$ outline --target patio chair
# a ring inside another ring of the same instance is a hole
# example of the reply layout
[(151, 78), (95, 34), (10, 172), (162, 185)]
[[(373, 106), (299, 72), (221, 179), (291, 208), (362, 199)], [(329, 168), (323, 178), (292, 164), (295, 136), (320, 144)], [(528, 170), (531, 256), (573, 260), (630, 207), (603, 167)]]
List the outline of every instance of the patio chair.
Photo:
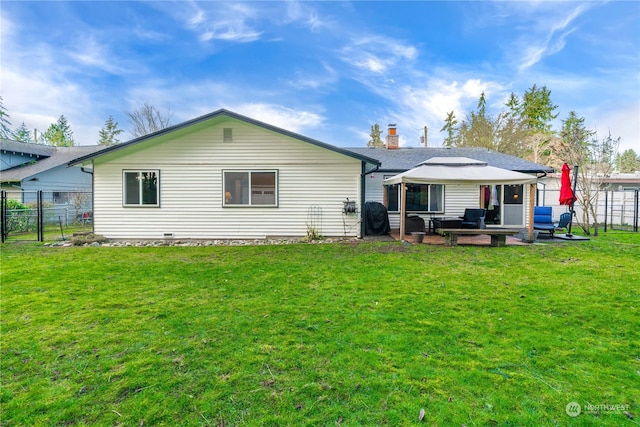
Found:
[(571, 212), (566, 212), (562, 214), (561, 213), (559, 221), (556, 223), (554, 223), (555, 229), (566, 229), (571, 221), (571, 216), (572, 216)]
[(486, 228), (485, 224), (485, 220), (486, 210), (482, 208), (467, 208), (462, 218), (462, 222), (459, 228), (478, 229), (482, 229)]
[(405, 215), (405, 233), (409, 234), (413, 232), (425, 232), (425, 223), (424, 219), (417, 215)]
[(553, 237), (556, 227), (553, 221), (553, 214), (552, 207), (544, 206), (534, 206), (534, 222), (533, 226), (534, 230), (543, 231), (548, 232), (551, 237)]

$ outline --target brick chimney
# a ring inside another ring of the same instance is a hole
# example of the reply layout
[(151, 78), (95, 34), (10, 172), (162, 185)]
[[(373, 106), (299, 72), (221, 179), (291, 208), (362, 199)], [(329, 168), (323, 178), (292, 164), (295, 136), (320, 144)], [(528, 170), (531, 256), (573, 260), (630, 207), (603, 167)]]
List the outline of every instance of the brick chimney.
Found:
[(388, 134), (386, 138), (386, 148), (389, 149), (398, 149), (399, 147), (399, 143), (398, 136), (396, 133), (396, 124), (389, 124), (388, 127)]

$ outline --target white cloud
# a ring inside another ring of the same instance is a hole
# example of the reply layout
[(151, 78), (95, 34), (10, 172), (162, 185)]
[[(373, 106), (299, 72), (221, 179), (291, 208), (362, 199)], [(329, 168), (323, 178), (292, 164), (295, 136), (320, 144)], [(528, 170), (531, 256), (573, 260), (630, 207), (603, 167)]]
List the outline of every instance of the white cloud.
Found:
[(531, 67), (540, 61), (543, 57), (553, 55), (563, 50), (566, 44), (565, 40), (568, 35), (572, 33), (575, 29), (569, 27), (578, 17), (586, 11), (589, 7), (580, 3), (578, 6), (571, 10), (565, 15), (561, 15), (554, 19), (554, 13), (545, 19), (541, 13), (541, 17), (529, 31), (524, 32), (525, 35), (517, 44), (523, 53), (520, 59), (519, 71), (523, 71)]
[(193, 17), (189, 19), (188, 20), (187, 22), (189, 26), (193, 27), (197, 27), (199, 25), (204, 22), (205, 18), (204, 14), (204, 10), (198, 9)]
[(262, 103), (247, 103), (245, 104), (238, 104), (230, 108), (235, 112), (296, 133), (303, 133), (307, 130), (321, 126), (325, 119), (319, 114), (308, 111), (293, 109), (279, 105)]
[(243, 28), (228, 28), (222, 32), (210, 31), (206, 31), (201, 34), (200, 39), (201, 41), (218, 40), (231, 41), (229, 42), (247, 43), (255, 41), (260, 38), (261, 32), (254, 31)]
[(332, 20), (325, 17), (321, 17), (317, 9), (311, 7), (307, 4), (297, 1), (288, 1), (286, 4), (286, 13), (284, 22), (288, 24), (295, 22), (301, 22), (305, 25), (312, 31), (318, 31), (324, 28), (330, 28), (332, 25)]
[(341, 54), (342, 60), (358, 69), (375, 74), (379, 74), (389, 71), (396, 71), (392, 69), (402, 62), (410, 62), (416, 59), (418, 55), (418, 51), (414, 46), (406, 44), (388, 37), (382, 36), (368, 36), (356, 39), (341, 49)]
[(76, 62), (71, 67), (77, 66), (97, 69), (112, 74), (125, 74), (133, 72), (132, 65), (126, 67), (119, 64), (120, 60), (117, 56), (111, 53), (108, 45), (99, 42), (93, 37), (89, 36), (81, 39), (71, 44), (72, 48), (66, 50), (65, 54)]
[[(97, 130), (93, 136), (88, 131), (91, 122), (95, 120), (95, 105), (91, 98), (90, 89), (66, 77), (66, 73), (70, 70), (78, 73), (77, 63), (70, 64), (62, 46), (59, 50), (52, 49), (44, 42), (32, 45), (21, 45), (20, 28), (10, 23), (5, 12), (2, 18), (2, 70), (0, 76), (0, 83), (3, 99), (13, 127), (18, 127), (24, 122), (29, 129), (37, 129), (39, 133), (43, 132), (63, 114), (67, 118), (74, 133), (76, 143), (85, 145), (95, 143), (97, 139)], [(76, 61), (80, 60), (85, 65), (94, 65), (88, 57), (77, 57)]]
[(461, 82), (425, 77), (426, 84), (422, 86), (404, 85), (398, 93), (392, 92), (384, 94), (387, 99), (395, 104), (395, 116), (393, 120), (398, 123), (398, 134), (406, 136), (406, 144), (413, 146), (418, 145), (423, 132), (424, 125), (428, 127), (428, 141), (431, 146), (440, 145), (443, 139), (440, 131), (448, 112), (453, 111), (459, 120), (464, 118), (466, 112), (475, 108), (481, 93), (490, 94), (500, 94), (503, 90), (502, 86), (494, 82), (471, 78)]
[[(221, 108), (225, 108), (243, 115), (295, 132), (301, 133), (322, 126), (325, 120), (322, 115), (304, 108), (290, 108), (279, 103), (261, 102), (256, 102), (257, 99), (274, 99), (276, 94), (269, 92), (254, 91), (219, 82), (209, 81), (194, 81), (187, 84), (170, 86), (159, 80), (155, 80), (133, 89), (127, 94), (128, 109), (132, 111), (145, 101), (164, 111), (170, 108), (174, 113), (174, 123), (185, 121), (211, 112)], [(169, 105), (166, 100), (172, 100)], [(243, 92), (248, 95), (243, 97)]]
[(333, 85), (338, 81), (339, 77), (338, 72), (332, 67), (326, 63), (322, 63), (322, 69), (307, 71), (299, 70), (295, 72), (295, 78), (288, 83), (296, 89), (302, 90), (311, 89), (321, 92), (333, 90)]
[(12, 126), (17, 127), (23, 122), (31, 129), (38, 129), (39, 133), (43, 132), (63, 114), (68, 120), (74, 133), (75, 140), (78, 145), (86, 145), (95, 144), (97, 140), (97, 131), (89, 132), (92, 126), (88, 125), (96, 120), (95, 113), (90, 97), (84, 88), (72, 83), (53, 79), (51, 75), (41, 72), (26, 73), (5, 68), (2, 75), (3, 93), (6, 107), (11, 117)]
[(260, 39), (262, 31), (257, 30), (251, 22), (257, 20), (258, 12), (247, 4), (239, 3), (220, 2), (202, 3), (188, 2), (185, 9), (178, 9), (177, 11), (166, 9), (170, 14), (177, 14), (186, 27), (196, 32), (200, 41), (205, 42), (220, 40), (237, 43), (249, 43)]
[(610, 133), (613, 138), (621, 137), (619, 152), (621, 153), (627, 149), (633, 149), (636, 153), (640, 155), (640, 122), (637, 120), (640, 116), (640, 103), (636, 102), (620, 106), (620, 107), (612, 110), (608, 109), (605, 111), (595, 111), (594, 117), (597, 119), (590, 120), (586, 120), (588, 126), (596, 130), (600, 141)]

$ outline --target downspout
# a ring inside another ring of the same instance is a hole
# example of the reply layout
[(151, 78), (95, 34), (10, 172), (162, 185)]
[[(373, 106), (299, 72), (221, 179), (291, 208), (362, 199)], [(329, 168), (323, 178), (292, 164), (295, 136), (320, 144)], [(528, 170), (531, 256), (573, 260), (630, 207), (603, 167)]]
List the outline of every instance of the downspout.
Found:
[(80, 168), (81, 172), (86, 173), (91, 175), (91, 202), (92, 216), (91, 214), (92, 219), (91, 221), (92, 231), (95, 232), (95, 215), (94, 208), (95, 204), (94, 195), (95, 194), (94, 187), (95, 186), (94, 181), (94, 175), (93, 171), (94, 165), (92, 159), (92, 169), (91, 171), (87, 170), (83, 167)]

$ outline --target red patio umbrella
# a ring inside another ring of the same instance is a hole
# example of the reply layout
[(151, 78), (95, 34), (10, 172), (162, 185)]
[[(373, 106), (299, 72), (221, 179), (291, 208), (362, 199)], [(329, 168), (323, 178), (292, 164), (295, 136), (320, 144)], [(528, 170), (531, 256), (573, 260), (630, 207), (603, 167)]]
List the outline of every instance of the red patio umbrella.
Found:
[(561, 183), (559, 201), (560, 205), (566, 205), (571, 206), (577, 200), (571, 187), (570, 172), (570, 168), (567, 163), (564, 163), (562, 168)]

